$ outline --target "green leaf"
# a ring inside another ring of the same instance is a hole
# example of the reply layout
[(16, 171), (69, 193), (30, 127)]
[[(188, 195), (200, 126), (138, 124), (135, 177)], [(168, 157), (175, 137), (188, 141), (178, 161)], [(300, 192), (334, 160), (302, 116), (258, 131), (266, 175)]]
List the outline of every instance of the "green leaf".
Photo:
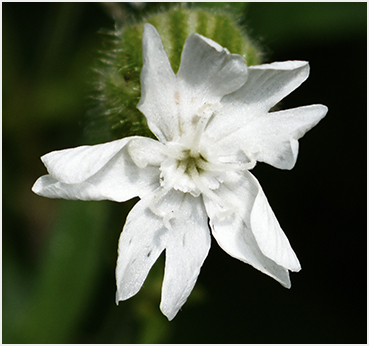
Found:
[(90, 300), (96, 287), (95, 283), (98, 279), (101, 271), (101, 249), (104, 242), (104, 236), (107, 213), (107, 202), (100, 202), (63, 201), (60, 205), (60, 212), (53, 228), (51, 236), (38, 278), (36, 278), (30, 305), (25, 309), (23, 317), (18, 323), (17, 334), (7, 342), (24, 343), (68, 343), (80, 320), (83, 316), (88, 305), (94, 303)]

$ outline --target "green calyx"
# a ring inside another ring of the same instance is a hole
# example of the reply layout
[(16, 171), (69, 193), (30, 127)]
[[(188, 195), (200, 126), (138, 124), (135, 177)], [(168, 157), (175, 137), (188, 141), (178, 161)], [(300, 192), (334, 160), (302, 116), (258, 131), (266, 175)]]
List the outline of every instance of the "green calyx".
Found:
[(174, 72), (178, 71), (184, 42), (191, 33), (197, 33), (213, 40), (229, 50), (232, 54), (239, 54), (245, 58), (247, 65), (260, 64), (260, 54), (236, 22), (227, 14), (214, 13), (203, 9), (188, 9), (181, 7), (177, 7), (165, 12), (149, 16), (141, 22), (118, 28), (113, 35), (113, 48), (105, 54), (100, 67), (96, 69), (98, 73), (98, 77), (96, 81), (96, 94), (97, 106), (91, 113), (89, 122), (86, 128), (87, 135), (97, 142), (106, 141), (134, 135), (140, 135), (155, 138), (147, 126), (145, 117), (136, 107), (141, 96), (140, 75), (143, 63), (142, 56), (142, 37), (144, 24), (149, 23), (155, 26), (161, 38)]

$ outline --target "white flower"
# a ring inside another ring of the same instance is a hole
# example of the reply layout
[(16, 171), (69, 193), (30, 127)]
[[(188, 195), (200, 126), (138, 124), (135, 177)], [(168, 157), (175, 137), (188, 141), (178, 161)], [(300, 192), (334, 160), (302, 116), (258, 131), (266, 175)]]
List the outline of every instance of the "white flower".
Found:
[(213, 41), (197, 34), (191, 34), (184, 44), (180, 69), (174, 74), (158, 34), (153, 26), (145, 24), (143, 42), (142, 96), (137, 108), (145, 115), (149, 126), (159, 141), (139, 136), (125, 138), (107, 143), (52, 152), (42, 157), (49, 174), (39, 178), (33, 187), (34, 192), (45, 197), (90, 200), (110, 200), (122, 202), (139, 195), (140, 200), (130, 212), (119, 241), (119, 253), (116, 270), (117, 290), (116, 301), (126, 300), (138, 292), (158, 256), (165, 250), (166, 260), (162, 292), (161, 309), (169, 320), (173, 319), (192, 291), (210, 247), (210, 229), (218, 244), (229, 254), (270, 276), (286, 287), (290, 287), (289, 271), (300, 271), (300, 264), (277, 220), (256, 178), (249, 172), (259, 160), (281, 169), (291, 169), (295, 164), (298, 152), (298, 140), (325, 116), (327, 109), (324, 105), (313, 105), (288, 110), (269, 112), (272, 107), (301, 84), (309, 76), (308, 62), (290, 61), (248, 67), (241, 56), (232, 54)]

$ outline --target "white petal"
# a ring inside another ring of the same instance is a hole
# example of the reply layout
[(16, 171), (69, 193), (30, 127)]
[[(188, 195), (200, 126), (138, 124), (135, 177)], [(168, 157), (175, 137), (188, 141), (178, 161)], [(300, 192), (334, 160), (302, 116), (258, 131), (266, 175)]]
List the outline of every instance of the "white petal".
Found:
[(181, 128), (187, 129), (195, 120), (194, 115), (202, 116), (201, 108), (210, 106), (210, 113), (208, 117), (215, 111), (216, 105), (224, 95), (231, 93), (239, 88), (246, 82), (247, 76), (247, 66), (244, 59), (240, 56), (231, 54), (225, 49), (216, 43), (198, 34), (192, 34), (186, 41), (182, 52), (181, 63), (177, 76), (179, 89), (178, 102), (180, 110), (181, 122)]
[[(132, 156), (137, 152), (137, 143), (141, 145), (141, 151), (157, 149), (157, 156), (161, 157), (160, 143), (147, 138), (130, 137), (126, 139), (89, 147), (81, 147), (54, 152), (46, 155), (45, 162), (49, 171), (57, 176), (50, 175), (44, 176), (37, 180), (32, 189), (35, 193), (45, 197), (88, 200), (110, 200), (121, 202), (137, 196), (143, 197), (156, 189), (159, 185), (160, 174), (159, 167), (151, 165), (139, 168), (134, 161), (138, 161), (142, 155), (132, 160)], [(129, 145), (117, 146), (117, 142), (128, 144), (130, 140), (134, 141), (136, 149), (129, 153)], [(67, 183), (64, 181), (73, 181), (73, 177), (78, 182), (72, 183)], [(84, 181), (80, 181), (82, 177), (86, 177)], [(118, 151), (112, 150), (121, 147)], [(83, 173), (79, 172), (79, 168)]]
[(118, 140), (91, 146), (82, 146), (74, 148), (50, 152), (42, 157), (41, 158), (49, 173), (53, 178), (61, 182), (69, 184), (73, 184), (82, 182), (86, 180), (97, 172), (134, 137), (129, 137)]
[(253, 204), (251, 212), (250, 221), (251, 229), (260, 248), (263, 254), (281, 266), (294, 272), (301, 270), (301, 267), (296, 255), (293, 250), (286, 236), (280, 226), (278, 221), (275, 216), (261, 187), (256, 178), (250, 173), (250, 179), (252, 179), (254, 185), (258, 187), (258, 192)]
[(259, 113), (262, 114), (268, 111), (275, 105), (299, 86), (306, 80), (309, 74), (309, 66), (308, 62), (302, 61), (287, 61), (283, 62), (276, 62), (268, 64), (253, 66), (249, 67), (249, 74), (246, 83), (240, 89), (223, 99), (221, 103), (230, 105), (230, 110), (242, 103), (245, 107), (245, 111), (255, 110)]
[(194, 197), (189, 194), (185, 194), (177, 192), (177, 208), (173, 218), (169, 221), (172, 227), (168, 234), (166, 250), (166, 257), (165, 272), (162, 291), (162, 298), (160, 307), (163, 313), (167, 316), (169, 320), (172, 320), (186, 301), (192, 290), (195, 284), (201, 268), (210, 248), (210, 231), (208, 225), (208, 218), (201, 197)]
[(68, 184), (60, 182), (55, 179), (50, 175), (44, 175), (37, 180), (32, 188), (33, 192), (41, 196), (49, 198), (60, 198), (72, 200), (99, 200), (108, 199), (102, 195), (98, 188), (88, 182), (84, 182), (76, 184)]
[(177, 111), (177, 105), (175, 100), (176, 88), (176, 78), (169, 61), (163, 46), (159, 35), (154, 27), (149, 24), (145, 24), (143, 36), (143, 67), (141, 73), (141, 89), (142, 95), (139, 103), (137, 107), (146, 117), (150, 128), (160, 141), (164, 142), (172, 139), (177, 136), (179, 129)]
[[(249, 128), (250, 123), (267, 114), (272, 107), (299, 86), (309, 76), (309, 66), (308, 62), (300, 61), (286, 61), (249, 67), (249, 73), (246, 83), (238, 90), (222, 98), (221, 103), (222, 107), (218, 110), (207, 126), (206, 132), (215, 140), (219, 140), (231, 135), (239, 130)], [(243, 133), (239, 136), (244, 138), (250, 134)], [(255, 134), (254, 129), (250, 129), (250, 133)]]
[[(255, 268), (275, 279), (288, 289), (291, 285), (287, 268), (275, 262), (274, 258), (267, 256), (262, 251), (255, 237), (255, 233), (250, 220), (250, 215), (253, 208), (259, 192), (259, 186), (255, 185), (255, 180), (248, 171), (243, 175), (239, 174), (238, 178), (230, 182), (223, 183), (219, 189), (213, 192), (218, 196), (218, 200), (208, 197), (204, 197), (205, 206), (209, 216), (213, 235), (221, 247), (231, 256), (251, 265)], [(232, 208), (228, 216), (224, 213), (224, 208), (228, 206)], [(290, 255), (292, 248), (288, 247), (283, 249)], [(270, 239), (272, 244), (275, 239)], [(278, 246), (279, 244), (273, 244)]]
[(298, 154), (298, 140), (308, 131), (316, 125), (326, 115), (328, 108), (322, 105), (311, 105), (308, 106), (270, 113), (266, 114), (239, 125), (239, 128), (221, 138), (217, 144), (224, 151), (233, 152), (242, 149), (249, 158), (272, 165), (277, 168), (284, 169), (292, 169), (296, 162)]
[[(193, 90), (193, 97), (200, 97), (205, 100), (214, 98), (218, 99), (237, 90), (246, 82), (247, 76), (247, 66), (245, 60), (240, 55), (232, 54), (215, 42), (200, 35), (196, 34), (192, 34), (187, 39), (184, 46), (181, 58), (181, 64), (177, 76), (181, 81), (187, 84), (187, 87)], [(198, 91), (202, 95), (197, 95)]]
[(139, 167), (144, 168), (148, 166), (160, 166), (166, 158), (166, 149), (165, 145), (158, 141), (149, 138), (142, 137), (138, 138), (135, 138), (130, 141), (128, 145), (128, 152), (131, 157), (135, 163)]
[(139, 291), (149, 272), (152, 266), (165, 248), (168, 230), (164, 227), (162, 218), (154, 214), (149, 207), (151, 200), (148, 198), (138, 202), (130, 212), (120, 237), (119, 241), (117, 267), (116, 268), (116, 277), (117, 287), (116, 302), (130, 298)]
[[(327, 106), (319, 105), (312, 105), (270, 113), (265, 117), (260, 118), (257, 123), (255, 121), (255, 127), (251, 125), (251, 131), (247, 131), (248, 135), (254, 129), (255, 136), (250, 136), (251, 148), (256, 148), (249, 153), (258, 161), (267, 163), (281, 169), (292, 169), (296, 163), (299, 145), (298, 140), (305, 135), (305, 133), (317, 125), (320, 120), (325, 117), (328, 110)], [(259, 132), (260, 136), (255, 135)]]

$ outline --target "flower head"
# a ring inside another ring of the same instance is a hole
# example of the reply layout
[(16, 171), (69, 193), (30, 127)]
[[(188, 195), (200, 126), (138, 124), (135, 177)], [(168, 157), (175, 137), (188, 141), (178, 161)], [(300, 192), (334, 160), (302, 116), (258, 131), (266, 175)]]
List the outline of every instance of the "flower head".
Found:
[(300, 271), (300, 264), (277, 220), (257, 180), (250, 172), (258, 160), (282, 169), (291, 169), (295, 164), (298, 152), (298, 140), (325, 116), (327, 109), (324, 105), (313, 105), (287, 110), (270, 112), (271, 108), (296, 88), (309, 76), (309, 64), (302, 61), (289, 61), (248, 67), (241, 56), (232, 54), (213, 41), (197, 34), (190, 35), (184, 45), (179, 72), (174, 74), (156, 29), (146, 23), (143, 38), (143, 66), (141, 74), (142, 94), (138, 109), (145, 115), (148, 125), (158, 140), (138, 136), (130, 137), (102, 144), (52, 152), (42, 157), (49, 174), (38, 179), (33, 187), (34, 192), (45, 197), (90, 200), (110, 200), (122, 202), (139, 195), (140, 200), (129, 213), (119, 241), (119, 252), (116, 271), (117, 287), (116, 302), (130, 298), (138, 292), (159, 255), (165, 250), (166, 261), (162, 291), (161, 310), (169, 319), (173, 319), (192, 291), (210, 247), (210, 231), (225, 252), (270, 276), (286, 287), (290, 287), (289, 271)]

